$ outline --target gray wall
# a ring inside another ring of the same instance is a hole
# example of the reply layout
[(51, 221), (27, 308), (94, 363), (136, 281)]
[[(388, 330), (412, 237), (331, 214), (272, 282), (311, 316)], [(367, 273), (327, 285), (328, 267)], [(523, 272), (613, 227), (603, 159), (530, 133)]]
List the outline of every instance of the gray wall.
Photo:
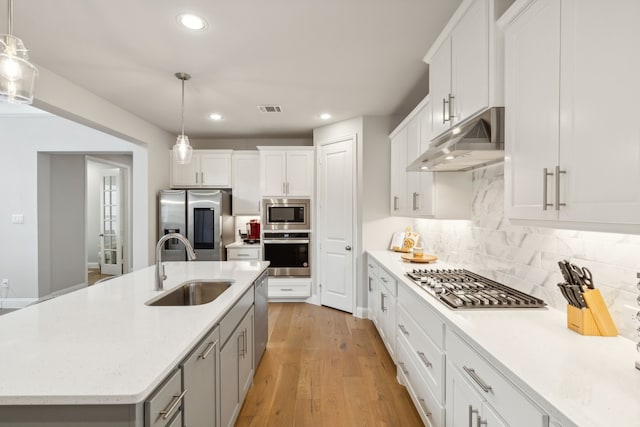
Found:
[(257, 146), (313, 146), (313, 138), (220, 138), (218, 139), (191, 139), (192, 146), (196, 149), (224, 149), (247, 150), (257, 150)]

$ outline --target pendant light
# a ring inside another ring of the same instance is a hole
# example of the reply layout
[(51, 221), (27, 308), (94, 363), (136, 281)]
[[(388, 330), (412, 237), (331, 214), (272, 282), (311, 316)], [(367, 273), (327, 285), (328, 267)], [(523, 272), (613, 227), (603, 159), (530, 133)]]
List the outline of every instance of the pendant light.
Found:
[(31, 104), (33, 101), (34, 85), (38, 72), (37, 68), (28, 61), (27, 51), (21, 39), (13, 36), (13, 0), (8, 0), (8, 17), (7, 34), (0, 34), (0, 101), (17, 104)]
[(182, 81), (182, 95), (181, 118), (181, 134), (177, 138), (176, 144), (173, 147), (173, 157), (176, 162), (180, 164), (187, 164), (191, 162), (193, 148), (189, 144), (188, 136), (185, 136), (184, 131), (184, 82), (192, 77), (188, 74), (183, 72), (174, 74), (178, 79)]

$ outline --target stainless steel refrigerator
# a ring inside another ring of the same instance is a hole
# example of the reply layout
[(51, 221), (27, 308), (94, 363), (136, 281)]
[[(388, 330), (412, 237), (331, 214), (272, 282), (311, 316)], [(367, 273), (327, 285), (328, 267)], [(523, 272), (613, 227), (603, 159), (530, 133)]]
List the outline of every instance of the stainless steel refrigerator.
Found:
[[(234, 221), (231, 215), (231, 195), (229, 191), (223, 190), (161, 190), (158, 195), (158, 239), (163, 235), (174, 232), (180, 233), (187, 238), (193, 247), (198, 261), (226, 261), (226, 251), (225, 246), (235, 240)], [(169, 239), (162, 249), (162, 259), (166, 261), (182, 261), (187, 259), (184, 245), (176, 239)]]

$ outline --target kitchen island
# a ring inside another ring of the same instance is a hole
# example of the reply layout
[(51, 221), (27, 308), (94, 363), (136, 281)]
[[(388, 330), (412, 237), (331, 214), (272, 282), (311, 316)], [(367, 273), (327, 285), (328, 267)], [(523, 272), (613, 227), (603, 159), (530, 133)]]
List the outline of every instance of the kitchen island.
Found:
[[(417, 326), (418, 332), (424, 331), (436, 348), (432, 353), (439, 355), (440, 359), (422, 354), (421, 358), (429, 361), (429, 376), (438, 367), (429, 384), (434, 393), (434, 405), (426, 413), (427, 424), (444, 425), (433, 421), (439, 405), (447, 426), (468, 425), (472, 413), (482, 421), (490, 420), (488, 425), (599, 426), (636, 426), (640, 424), (640, 406), (637, 398), (640, 394), (640, 372), (633, 367), (639, 356), (632, 341), (621, 337), (590, 337), (580, 335), (566, 328), (566, 313), (552, 308), (451, 310), (408, 278), (405, 273), (415, 268), (455, 268), (460, 267), (441, 263), (416, 265), (402, 261), (398, 253), (387, 251), (370, 251), (368, 255), (369, 268), (378, 267), (384, 270), (377, 275), (387, 282), (398, 281), (398, 319), (396, 323), (398, 350), (398, 377), (403, 384), (421, 385), (409, 368), (411, 362), (405, 360), (403, 349), (410, 349), (415, 336), (409, 322), (419, 305), (425, 320)], [(388, 297), (384, 305), (391, 311), (391, 302)], [(417, 393), (427, 394), (432, 392), (417, 389)]]
[[(137, 422), (128, 425), (141, 425), (142, 403), (154, 392), (199, 343), (243, 297), (268, 266), (268, 262), (252, 261), (227, 262), (165, 262), (167, 276), (163, 291), (154, 291), (155, 270), (153, 266), (16, 311), (0, 317), (0, 350), (2, 365), (0, 372), (0, 425), (7, 425), (7, 413), (18, 413), (26, 404), (32, 409), (52, 406), (68, 408), (125, 408)], [(221, 279), (234, 283), (211, 303), (193, 306), (150, 306), (146, 303), (168, 293), (186, 280)]]

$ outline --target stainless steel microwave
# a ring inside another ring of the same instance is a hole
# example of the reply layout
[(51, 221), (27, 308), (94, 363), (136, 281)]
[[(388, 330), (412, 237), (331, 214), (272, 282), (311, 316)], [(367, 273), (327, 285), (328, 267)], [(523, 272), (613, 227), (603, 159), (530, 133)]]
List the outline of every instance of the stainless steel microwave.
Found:
[(264, 230), (311, 230), (311, 211), (309, 199), (263, 199), (262, 206), (262, 225)]

